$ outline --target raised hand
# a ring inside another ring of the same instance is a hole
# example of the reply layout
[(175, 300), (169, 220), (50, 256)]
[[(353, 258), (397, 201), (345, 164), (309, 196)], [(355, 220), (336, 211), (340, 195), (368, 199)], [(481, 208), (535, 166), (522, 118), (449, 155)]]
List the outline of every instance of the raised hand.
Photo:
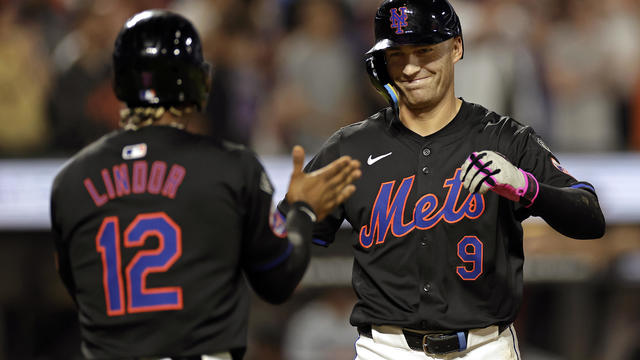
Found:
[(312, 207), (318, 219), (316, 220), (322, 220), (332, 211), (354, 193), (356, 189), (352, 183), (361, 176), (360, 161), (351, 159), (349, 156), (343, 156), (322, 168), (310, 173), (303, 173), (303, 166), (305, 153), (301, 146), (295, 145), (292, 151), (293, 168), (286, 198), (287, 202), (291, 204), (298, 201), (304, 201)]

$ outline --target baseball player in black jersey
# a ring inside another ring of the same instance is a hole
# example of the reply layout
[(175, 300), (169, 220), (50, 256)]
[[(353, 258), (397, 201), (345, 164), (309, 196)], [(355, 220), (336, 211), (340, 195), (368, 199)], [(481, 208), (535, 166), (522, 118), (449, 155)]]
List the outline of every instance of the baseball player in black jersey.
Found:
[[(358, 298), (350, 319), (360, 335), (356, 343), (356, 359), (520, 359), (514, 323), (522, 299), (523, 281), (523, 230), (520, 222), (530, 216), (539, 216), (560, 233), (578, 239), (597, 238), (603, 236), (605, 223), (593, 186), (571, 177), (532, 128), (454, 96), (454, 64), (463, 58), (462, 32), (457, 14), (447, 0), (384, 0), (375, 16), (375, 45), (366, 55), (365, 62), (372, 82), (390, 102), (391, 106), (358, 123), (339, 129), (304, 169), (311, 172), (346, 154), (365, 163), (355, 194), (325, 219), (314, 226), (314, 243), (329, 246), (344, 219), (350, 223), (355, 233), (352, 284)], [(279, 205), (286, 210), (287, 200)]]
[(271, 207), (273, 188), (262, 166), (253, 153), (242, 147), (185, 131), (186, 121), (202, 108), (207, 94), (208, 64), (203, 61), (199, 37), (191, 23), (179, 15), (161, 10), (151, 10), (134, 15), (124, 26), (117, 38), (114, 51), (115, 93), (128, 107), (123, 114), (123, 129), (108, 134), (82, 150), (67, 163), (55, 178), (51, 198), (51, 218), (60, 276), (78, 306), (83, 355), (90, 359), (241, 359), (246, 345), (249, 295), (245, 277), (259, 296), (269, 302), (280, 303), (290, 295), (300, 280), (308, 263), (313, 221), (322, 219), (356, 189), (351, 183), (360, 173), (358, 161), (343, 157), (321, 170), (308, 174), (301, 172), (305, 154), (299, 146), (293, 150), (294, 167), (286, 199), (295, 203), (285, 218)]

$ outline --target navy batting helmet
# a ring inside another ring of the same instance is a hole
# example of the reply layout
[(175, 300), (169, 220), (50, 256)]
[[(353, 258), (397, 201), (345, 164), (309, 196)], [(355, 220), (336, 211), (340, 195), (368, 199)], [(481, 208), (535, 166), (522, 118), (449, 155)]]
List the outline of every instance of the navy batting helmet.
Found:
[(397, 112), (397, 95), (387, 70), (387, 66), (383, 50), (393, 47), (403, 45), (412, 45), (435, 44), (458, 36), (463, 37), (459, 19), (451, 4), (446, 0), (385, 0), (378, 8), (375, 18), (375, 45), (366, 53), (365, 62), (369, 76), (374, 86), (391, 104)]
[(117, 98), (125, 102), (129, 108), (140, 107), (180, 106), (195, 105), (201, 110), (207, 98), (210, 66), (204, 61), (199, 35), (190, 21), (180, 15), (164, 10), (148, 10), (136, 14), (127, 21), (117, 37), (113, 55), (114, 77), (114, 88)]

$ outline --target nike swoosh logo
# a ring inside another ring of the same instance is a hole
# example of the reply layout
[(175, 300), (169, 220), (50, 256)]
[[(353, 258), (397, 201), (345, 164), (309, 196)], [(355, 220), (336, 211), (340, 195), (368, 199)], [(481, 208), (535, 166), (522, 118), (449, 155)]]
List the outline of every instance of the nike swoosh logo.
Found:
[(371, 155), (370, 154), (367, 160), (367, 164), (370, 165), (371, 165), (380, 160), (392, 154), (392, 152), (389, 152), (389, 153), (378, 156), (374, 158), (373, 159)]

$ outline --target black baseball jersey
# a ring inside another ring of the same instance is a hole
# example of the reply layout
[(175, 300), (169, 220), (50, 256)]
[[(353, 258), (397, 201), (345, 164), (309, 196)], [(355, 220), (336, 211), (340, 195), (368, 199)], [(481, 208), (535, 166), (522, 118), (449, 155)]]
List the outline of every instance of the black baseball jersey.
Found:
[(314, 228), (314, 242), (328, 247), (344, 218), (351, 224), (356, 236), (353, 244), (354, 262), (352, 282), (358, 298), (350, 319), (353, 325), (394, 325), (416, 329), (455, 330), (485, 327), (494, 324), (511, 322), (515, 319), (522, 297), (523, 281), (523, 233), (521, 222), (531, 214), (530, 210), (495, 193), (471, 194), (463, 188), (459, 178), (460, 166), (473, 151), (492, 150), (505, 155), (513, 164), (533, 174), (541, 183), (562, 187), (582, 187), (593, 190), (590, 184), (579, 182), (567, 173), (533, 130), (508, 117), (503, 117), (480, 106), (464, 102), (453, 120), (441, 130), (431, 135), (423, 137), (407, 129), (389, 107), (365, 120), (341, 129), (334, 134), (306, 167), (306, 171), (312, 171), (343, 155), (349, 155), (363, 162), (361, 178), (355, 182), (357, 190), (340, 208)]
[(249, 297), (248, 288), (243, 274), (268, 270), (280, 263), (292, 249), (283, 231), (282, 218), (271, 212), (272, 187), (266, 173), (254, 154), (243, 148), (166, 126), (149, 126), (136, 131), (116, 131), (105, 136), (81, 151), (66, 164), (54, 181), (51, 199), (52, 225), (62, 279), (77, 303), (84, 354), (91, 358), (110, 358), (207, 354), (244, 347), (246, 343)]

